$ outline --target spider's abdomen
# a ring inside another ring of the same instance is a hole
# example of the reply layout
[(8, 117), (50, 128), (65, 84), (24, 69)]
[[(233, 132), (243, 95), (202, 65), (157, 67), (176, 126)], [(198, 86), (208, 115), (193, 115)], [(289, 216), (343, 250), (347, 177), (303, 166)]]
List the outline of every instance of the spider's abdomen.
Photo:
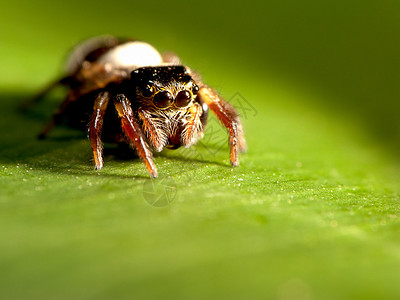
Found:
[(147, 43), (141, 41), (137, 41), (129, 39), (123, 39), (111, 36), (100, 36), (84, 41), (73, 49), (67, 59), (65, 70), (67, 74), (73, 74), (82, 67), (82, 64), (86, 61), (93, 63), (100, 63), (115, 69), (127, 69), (132, 70), (143, 67), (150, 66), (156, 66), (161, 65), (163, 61), (161, 55), (154, 47)]

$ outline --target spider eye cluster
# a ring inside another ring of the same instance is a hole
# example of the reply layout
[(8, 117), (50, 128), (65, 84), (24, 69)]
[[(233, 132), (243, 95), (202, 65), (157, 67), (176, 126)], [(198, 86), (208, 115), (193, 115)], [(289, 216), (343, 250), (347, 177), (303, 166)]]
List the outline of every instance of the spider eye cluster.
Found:
[[(192, 100), (199, 92), (199, 88), (189, 74), (186, 68), (182, 66), (167, 66), (163, 67), (145, 67), (134, 70), (131, 73), (131, 81), (136, 88), (136, 93), (140, 96), (147, 98), (148, 101), (152, 101), (155, 106), (159, 108), (167, 108), (173, 105), (178, 108), (183, 108), (189, 105)], [(168, 90), (167, 86), (178, 86), (180, 85), (185, 87), (176, 94), (173, 90)]]
[(140, 92), (144, 98), (149, 98), (153, 97), (153, 102), (156, 107), (161, 108), (168, 108), (174, 103), (176, 107), (181, 108), (185, 107), (191, 102), (192, 98), (192, 94), (196, 96), (199, 90), (198, 85), (194, 85), (191, 90), (183, 90), (177, 93), (175, 100), (171, 92), (164, 90), (156, 93), (156, 88), (152, 85), (148, 84), (140, 88)]

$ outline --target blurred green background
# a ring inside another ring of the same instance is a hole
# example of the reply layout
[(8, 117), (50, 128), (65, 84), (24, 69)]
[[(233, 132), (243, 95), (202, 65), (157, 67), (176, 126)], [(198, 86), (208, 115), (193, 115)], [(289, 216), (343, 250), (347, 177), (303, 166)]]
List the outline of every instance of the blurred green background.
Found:
[[(110, 1), (72, 1), (57, 3), (45, 0), (3, 3), (0, 24), (0, 105), (1, 113), (0, 166), (0, 298), (142, 298), (345, 299), (396, 299), (400, 297), (399, 149), (400, 133), (399, 110), (399, 59), (400, 1), (268, 1), (264, 2), (200, 1)], [(184, 150), (163, 152), (154, 159), (164, 177), (155, 183), (149, 179), (141, 162), (107, 155), (104, 169), (99, 173), (92, 171), (89, 145), (82, 135), (67, 128), (56, 128), (49, 139), (40, 143), (34, 138), (63, 96), (60, 90), (26, 116), (17, 111), (17, 105), (61, 73), (63, 59), (70, 48), (79, 41), (100, 34), (136, 37), (149, 42), (162, 51), (175, 51), (186, 64), (200, 72), (206, 82), (217, 89), (225, 98), (242, 103), (249, 114), (242, 116), (250, 151), (243, 155), (241, 166), (233, 170), (229, 166), (227, 145), (219, 146), (219, 141), (226, 138), (224, 131), (210, 134), (218, 127), (212, 118), (208, 137), (189, 153)], [(146, 202), (145, 190), (156, 186), (155, 194), (165, 195), (164, 187), (169, 186), (170, 204), (162, 208), (153, 207)]]

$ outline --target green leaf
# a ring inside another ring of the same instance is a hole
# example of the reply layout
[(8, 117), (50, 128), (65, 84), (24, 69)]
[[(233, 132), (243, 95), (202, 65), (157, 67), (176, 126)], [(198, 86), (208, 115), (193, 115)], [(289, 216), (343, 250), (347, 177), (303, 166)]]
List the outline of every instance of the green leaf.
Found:
[[(382, 91), (386, 101), (379, 111), (356, 96), (356, 88), (340, 86), (338, 93), (328, 92), (343, 82), (338, 67), (350, 63), (349, 74), (360, 74), (358, 89), (377, 78), (373, 72), (354, 72), (361, 62), (323, 57), (323, 49), (313, 47), (321, 30), (317, 25), (331, 24), (318, 14), (326, 11), (314, 3), (310, 10), (276, 3), (277, 7), (262, 6), (254, 19), (250, 9), (205, 1), (202, 7), (181, 6), (175, 10), (163, 2), (151, 2), (156, 10), (149, 10), (146, 3), (134, 7), (128, 2), (116, 1), (111, 9), (109, 4), (67, 2), (62, 10), (48, 2), (32, 14), (37, 5), (26, 1), (22, 12), (14, 4), (8, 3), (10, 13), (0, 22), (3, 32), (0, 51), (1, 64), (5, 71), (0, 76), (0, 290), (3, 299), (32, 298), (166, 298), (319, 299), (398, 299), (400, 295), (399, 161), (395, 137), (400, 131), (396, 119), (387, 119), (381, 111), (395, 116), (398, 101), (389, 91)], [(47, 140), (39, 141), (36, 136), (63, 98), (64, 90), (57, 90), (26, 114), (17, 109), (19, 105), (57, 75), (63, 53), (76, 41), (91, 35), (110, 32), (119, 35), (133, 35), (150, 41), (160, 48), (176, 51), (228, 100), (233, 103), (241, 115), (248, 144), (248, 152), (240, 156), (241, 165), (234, 169), (230, 167), (227, 133), (211, 115), (204, 139), (190, 149), (166, 150), (154, 156), (160, 177), (151, 180), (141, 160), (122, 156), (114, 145), (106, 145), (105, 166), (100, 172), (93, 169), (90, 146), (84, 133), (60, 126), (54, 129)], [(344, 26), (351, 27), (354, 21), (343, 4), (324, 17), (343, 21), (326, 40), (327, 45), (335, 46)], [(302, 60), (305, 49), (316, 52), (315, 59), (329, 71), (329, 80), (319, 79), (323, 70), (315, 61), (308, 70)], [(298, 33), (290, 31), (279, 22), (291, 16), (299, 18)], [(381, 19), (381, 32), (389, 33), (393, 14), (387, 9)], [(375, 8), (371, 2), (364, 9), (357, 32)], [(290, 77), (284, 59), (293, 54)], [(392, 127), (394, 134), (381, 138), (378, 133)], [(309, 48), (284, 48), (285, 42)], [(295, 9), (301, 9), (310, 19), (299, 17)], [(266, 10), (271, 18), (266, 21), (261, 16)], [(274, 24), (280, 29), (275, 34), (269, 27)], [(266, 33), (277, 43), (270, 46)], [(353, 54), (361, 43), (349, 49)], [(271, 10), (281, 13), (274, 19)], [(316, 22), (311, 29), (307, 19)], [(388, 33), (383, 43), (391, 41)], [(248, 32), (239, 24), (247, 24)]]

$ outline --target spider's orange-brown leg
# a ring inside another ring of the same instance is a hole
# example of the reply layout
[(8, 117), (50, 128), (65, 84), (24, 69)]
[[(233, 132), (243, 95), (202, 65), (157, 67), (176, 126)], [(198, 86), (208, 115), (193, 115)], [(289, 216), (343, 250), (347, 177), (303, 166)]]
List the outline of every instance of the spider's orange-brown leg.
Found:
[(161, 131), (159, 127), (160, 125), (156, 126), (158, 125), (152, 120), (151, 116), (148, 111), (141, 109), (138, 110), (138, 115), (140, 119), (143, 123), (143, 127), (148, 139), (153, 147), (158, 152), (162, 151), (165, 146), (167, 143), (167, 136)]
[(152, 153), (149, 148), (143, 136), (142, 130), (137, 122), (134, 117), (132, 109), (128, 100), (124, 95), (120, 94), (115, 97), (115, 107), (121, 120), (121, 126), (126, 138), (130, 145), (136, 148), (140, 157), (142, 158), (145, 164), (148, 171), (153, 178), (156, 178), (158, 175), (157, 169), (152, 159)]
[(108, 103), (110, 99), (110, 92), (102, 92), (98, 94), (98, 95), (94, 103), (93, 112), (89, 125), (89, 137), (92, 147), (95, 166), (95, 170), (99, 170), (103, 167), (102, 146), (101, 138), (100, 137), (103, 124), (103, 119)]
[(201, 120), (200, 118), (203, 113), (203, 109), (199, 103), (195, 103), (190, 107), (189, 112), (189, 117), (187, 120), (187, 124), (184, 131), (182, 133), (181, 138), (183, 145), (187, 148), (191, 146), (197, 142), (202, 133), (202, 125)]
[(246, 144), (239, 116), (233, 106), (224, 100), (218, 95), (216, 91), (207, 86), (202, 86), (199, 91), (198, 96), (200, 103), (206, 103), (209, 107), (216, 115), (223, 125), (228, 129), (230, 137), (229, 139), (230, 143), (230, 161), (232, 166), (237, 166), (239, 163), (238, 152), (242, 152), (246, 150)]

